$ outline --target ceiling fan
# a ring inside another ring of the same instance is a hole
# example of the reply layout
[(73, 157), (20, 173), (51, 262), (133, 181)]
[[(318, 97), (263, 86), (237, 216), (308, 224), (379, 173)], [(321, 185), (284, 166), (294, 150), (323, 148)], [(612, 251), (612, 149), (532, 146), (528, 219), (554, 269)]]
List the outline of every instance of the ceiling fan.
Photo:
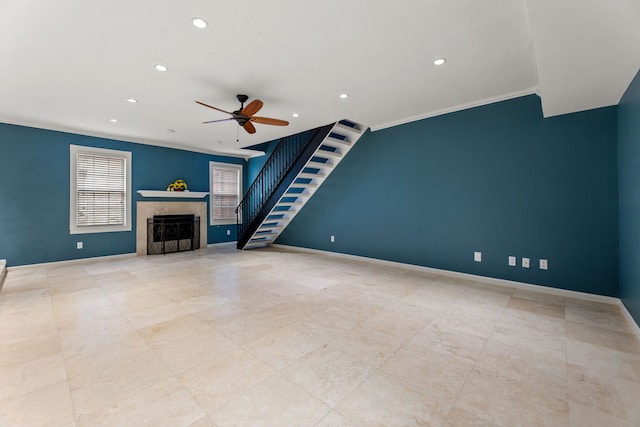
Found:
[(269, 125), (282, 126), (286, 126), (290, 123), (283, 120), (265, 117), (253, 116), (263, 107), (263, 102), (257, 98), (252, 101), (245, 107), (244, 102), (248, 101), (248, 96), (243, 94), (238, 94), (237, 98), (241, 105), (238, 110), (231, 112), (226, 111), (199, 101), (196, 101), (196, 103), (215, 110), (231, 115), (232, 117), (226, 119), (207, 121), (202, 123), (212, 123), (232, 120), (236, 120), (249, 134), (254, 134), (256, 130), (252, 122)]

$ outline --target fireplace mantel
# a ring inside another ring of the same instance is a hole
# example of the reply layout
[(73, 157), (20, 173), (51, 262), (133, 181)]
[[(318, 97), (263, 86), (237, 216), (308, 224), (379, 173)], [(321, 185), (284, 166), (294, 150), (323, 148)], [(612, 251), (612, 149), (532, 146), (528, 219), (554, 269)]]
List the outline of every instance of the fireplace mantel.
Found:
[(147, 190), (139, 190), (137, 191), (142, 197), (165, 198), (203, 198), (209, 194), (208, 192), (179, 191), (169, 191)]

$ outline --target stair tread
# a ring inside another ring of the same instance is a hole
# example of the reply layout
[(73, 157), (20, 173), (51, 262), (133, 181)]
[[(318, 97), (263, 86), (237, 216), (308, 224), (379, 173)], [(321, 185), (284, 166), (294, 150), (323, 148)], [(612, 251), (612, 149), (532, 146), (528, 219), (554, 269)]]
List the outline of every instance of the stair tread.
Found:
[(331, 163), (325, 163), (317, 162), (312, 160), (307, 163), (305, 167), (315, 168), (318, 169), (329, 168), (333, 168), (335, 165)]
[(301, 172), (298, 176), (298, 178), (308, 179), (312, 179), (325, 178), (326, 176), (326, 174), (319, 173)]
[[(353, 127), (337, 122), (334, 128), (338, 128), (343, 129), (346, 131), (355, 132), (353, 133), (362, 134), (363, 132), (363, 130), (356, 127)], [(357, 125), (359, 124), (355, 123), (353, 123)]]
[(332, 143), (339, 144), (339, 146), (351, 146), (352, 142), (351, 141), (347, 139), (343, 140), (338, 138), (336, 138), (329, 136), (323, 141), (323, 145), (325, 145), (328, 141), (328, 143)]
[(315, 152), (313, 157), (321, 157), (326, 156), (332, 158), (341, 158), (345, 155), (339, 152), (334, 152), (326, 150), (321, 150), (319, 149)]

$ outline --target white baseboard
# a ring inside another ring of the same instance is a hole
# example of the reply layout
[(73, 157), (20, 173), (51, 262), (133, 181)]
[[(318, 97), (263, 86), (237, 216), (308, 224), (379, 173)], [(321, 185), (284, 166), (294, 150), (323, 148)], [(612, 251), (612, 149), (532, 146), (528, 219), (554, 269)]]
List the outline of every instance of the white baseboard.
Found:
[(618, 300), (619, 306), (623, 314), (627, 319), (631, 327), (634, 331), (639, 340), (640, 340), (640, 327), (628, 310), (622, 301), (623, 300)]
[(6, 264), (6, 260), (0, 260), (0, 290), (2, 289), (7, 273)]
[(221, 242), (217, 243), (207, 244), (207, 248), (216, 247), (235, 246), (237, 245), (237, 241), (229, 241), (227, 242)]
[[(121, 254), (105, 256), (84, 258), (51, 262), (31, 264), (16, 266), (7, 267), (7, 271), (34, 267), (42, 267), (59, 265), (72, 264), (76, 263), (79, 264), (89, 262), (93, 262), (103, 260), (114, 259), (126, 257), (134, 257), (138, 255), (135, 253), (129, 253), (125, 254)], [(236, 240), (231, 242), (224, 242), (211, 244), (207, 244), (207, 248), (217, 246), (236, 245)]]
[(31, 264), (16, 266), (12, 266), (7, 268), (8, 271), (37, 267), (43, 267), (61, 265), (76, 264), (80, 264), (97, 261), (131, 257), (135, 257), (137, 253), (129, 253), (125, 254), (119, 254), (106, 256), (94, 257), (82, 258), (76, 259), (42, 263)]

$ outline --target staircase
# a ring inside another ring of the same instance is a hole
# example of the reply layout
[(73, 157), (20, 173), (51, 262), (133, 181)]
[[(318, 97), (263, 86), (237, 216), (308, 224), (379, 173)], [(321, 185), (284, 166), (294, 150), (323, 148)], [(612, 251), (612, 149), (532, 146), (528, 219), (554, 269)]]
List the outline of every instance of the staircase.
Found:
[[(342, 120), (336, 123), (307, 132), (302, 143), (300, 139), (291, 141), (282, 140), (250, 188), (238, 207), (238, 249), (247, 249), (266, 246), (272, 244), (359, 139), (366, 128), (350, 120)], [(282, 157), (290, 157), (284, 161)]]

